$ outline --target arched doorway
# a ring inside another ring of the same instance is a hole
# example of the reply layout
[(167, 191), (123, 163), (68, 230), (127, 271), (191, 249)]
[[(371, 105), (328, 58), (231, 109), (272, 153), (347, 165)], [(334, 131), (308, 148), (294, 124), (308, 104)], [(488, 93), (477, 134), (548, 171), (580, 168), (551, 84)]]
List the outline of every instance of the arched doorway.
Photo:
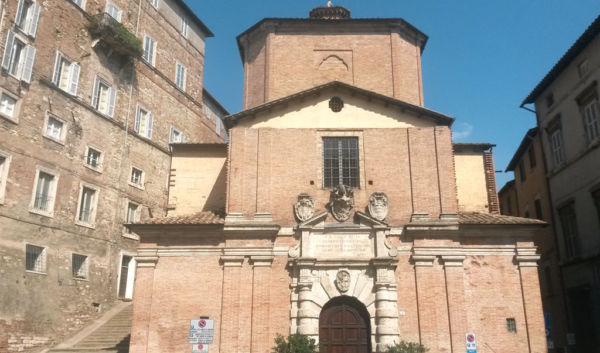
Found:
[(371, 353), (371, 335), (369, 315), (364, 305), (355, 298), (344, 296), (331, 299), (322, 309), (319, 319), (319, 339), (320, 353)]

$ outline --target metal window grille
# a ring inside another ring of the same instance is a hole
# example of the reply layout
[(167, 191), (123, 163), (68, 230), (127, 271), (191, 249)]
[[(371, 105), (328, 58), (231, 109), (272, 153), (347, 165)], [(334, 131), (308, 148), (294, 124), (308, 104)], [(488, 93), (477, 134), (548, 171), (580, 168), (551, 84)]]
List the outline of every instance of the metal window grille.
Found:
[(516, 320), (513, 318), (508, 318), (506, 319), (507, 327), (508, 332), (517, 332), (516, 325)]
[(88, 265), (87, 256), (83, 255), (76, 254), (72, 254), (72, 273), (73, 277), (82, 279), (86, 279), (88, 276)]
[(28, 244), (26, 246), (26, 270), (30, 271), (41, 272), (45, 272), (46, 262), (46, 254), (45, 249), (46, 248)]
[(356, 188), (360, 187), (359, 170), (359, 162), (358, 137), (323, 137), (323, 186), (326, 188), (332, 188), (340, 184)]

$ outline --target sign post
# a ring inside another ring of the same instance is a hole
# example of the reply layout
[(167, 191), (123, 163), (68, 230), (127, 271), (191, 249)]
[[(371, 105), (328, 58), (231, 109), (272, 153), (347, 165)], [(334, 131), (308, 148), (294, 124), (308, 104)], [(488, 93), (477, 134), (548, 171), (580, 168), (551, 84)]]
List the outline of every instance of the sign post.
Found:
[(477, 348), (475, 334), (473, 333), (467, 333), (466, 336), (466, 353), (477, 353)]

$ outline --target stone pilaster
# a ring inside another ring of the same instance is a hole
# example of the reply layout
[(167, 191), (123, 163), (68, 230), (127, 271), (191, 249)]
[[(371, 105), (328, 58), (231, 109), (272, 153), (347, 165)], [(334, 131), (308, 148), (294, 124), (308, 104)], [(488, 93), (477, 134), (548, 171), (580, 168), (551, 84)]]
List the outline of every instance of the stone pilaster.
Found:
[(268, 352), (272, 345), (269, 335), (270, 293), (271, 267), (273, 260), (273, 256), (251, 256), (250, 263), (253, 267), (252, 302), (252, 318), (251, 352)]
[(397, 286), (395, 281), (394, 270), (396, 262), (392, 259), (377, 258), (372, 260), (372, 264), (375, 268), (376, 274), (375, 289), (376, 293), (375, 304), (376, 312), (375, 316), (376, 348), (376, 352), (382, 352), (389, 346), (399, 341), (398, 318), (397, 299), (398, 301)]
[(221, 257), (221, 262), (223, 266), (223, 288), (222, 307), (220, 331), (220, 339), (221, 345), (220, 350), (224, 352), (238, 352), (240, 292), (240, 276), (241, 270), (244, 260), (244, 256), (238, 256), (226, 255)]
[(450, 331), (452, 347), (452, 352), (464, 352), (464, 347), (465, 333), (468, 329), (465, 308), (464, 269), (463, 264), (465, 256), (459, 255), (443, 255), (441, 257), (444, 267), (446, 282), (446, 290), (448, 306), (448, 313), (450, 325)]
[(319, 318), (320, 310), (312, 300), (311, 292), (313, 284), (313, 277), (311, 273), (317, 259), (309, 258), (301, 258), (295, 261), (299, 271), (299, 280), (297, 285), (298, 295), (298, 333), (310, 336), (311, 337), (318, 341), (318, 336)]
[(148, 352), (149, 326), (151, 321), (152, 307), (152, 298), (154, 283), (155, 268), (159, 259), (156, 249), (139, 249), (135, 259), (137, 264), (133, 308), (133, 317), (130, 348), (131, 352)]

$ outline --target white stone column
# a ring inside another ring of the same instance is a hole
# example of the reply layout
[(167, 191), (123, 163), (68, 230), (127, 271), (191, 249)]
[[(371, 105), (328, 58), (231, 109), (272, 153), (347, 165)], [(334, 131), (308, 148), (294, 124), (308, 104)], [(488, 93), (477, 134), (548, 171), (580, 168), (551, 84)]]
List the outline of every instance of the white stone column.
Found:
[(397, 287), (394, 274), (395, 260), (390, 258), (379, 258), (371, 260), (376, 272), (376, 280), (375, 285), (376, 295), (375, 304), (376, 312), (375, 317), (376, 327), (374, 328), (376, 333), (376, 352), (383, 352), (389, 346), (399, 341), (398, 317), (397, 300)]
[(319, 317), (320, 311), (316, 304), (312, 301), (311, 294), (313, 282), (312, 270), (314, 267), (316, 259), (310, 258), (301, 258), (295, 261), (299, 269), (299, 280), (297, 285), (298, 295), (298, 333), (309, 336), (318, 342)]

